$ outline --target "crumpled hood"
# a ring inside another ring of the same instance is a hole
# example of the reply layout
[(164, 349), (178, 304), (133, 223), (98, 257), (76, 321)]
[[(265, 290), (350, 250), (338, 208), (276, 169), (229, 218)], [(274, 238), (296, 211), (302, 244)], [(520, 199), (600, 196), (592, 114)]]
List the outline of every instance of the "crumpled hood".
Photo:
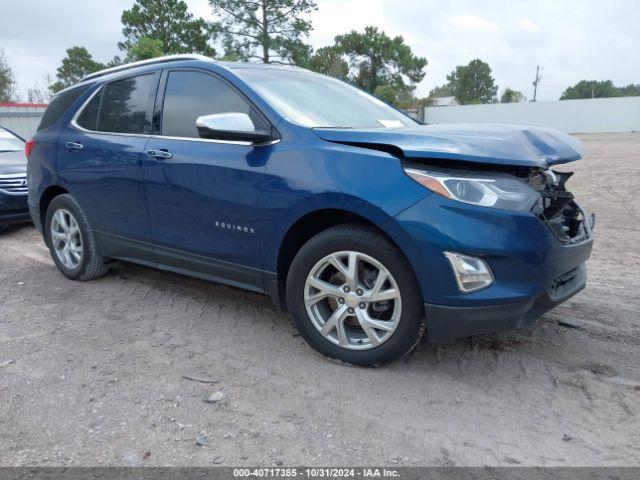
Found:
[(356, 146), (386, 150), (398, 148), (407, 158), (446, 159), (488, 164), (511, 165), (545, 168), (551, 165), (570, 162), (580, 159), (583, 151), (581, 141), (555, 129), (540, 126), (509, 124), (439, 124), (408, 127), (369, 129), (337, 129), (315, 128), (314, 133), (321, 138), (328, 141)]
[(24, 151), (16, 151), (6, 152), (0, 151), (0, 175), (7, 174), (24, 173), (27, 169), (27, 158)]

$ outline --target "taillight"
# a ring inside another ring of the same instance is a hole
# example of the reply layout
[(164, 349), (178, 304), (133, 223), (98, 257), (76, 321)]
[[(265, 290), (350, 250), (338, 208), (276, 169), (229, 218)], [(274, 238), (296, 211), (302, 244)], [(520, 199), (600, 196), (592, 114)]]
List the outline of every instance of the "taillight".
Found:
[(33, 139), (29, 139), (25, 144), (25, 153), (27, 157), (29, 157), (36, 143), (34, 139), (32, 138)]

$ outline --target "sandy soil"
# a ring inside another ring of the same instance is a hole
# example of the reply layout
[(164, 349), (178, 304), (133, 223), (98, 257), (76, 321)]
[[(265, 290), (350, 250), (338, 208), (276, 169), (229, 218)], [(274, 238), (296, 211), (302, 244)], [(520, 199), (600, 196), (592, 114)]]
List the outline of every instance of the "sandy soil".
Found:
[[(381, 369), (359, 369), (330, 363), (312, 352), (295, 333), (289, 317), (276, 312), (265, 296), (121, 263), (105, 277), (95, 282), (73, 283), (57, 272), (37, 232), (32, 227), (14, 228), (0, 235), (0, 465), (382, 465), (640, 465), (640, 276), (636, 270), (640, 264), (640, 134), (582, 136), (586, 149), (585, 159), (569, 167), (577, 172), (569, 186), (584, 204), (598, 215), (597, 234), (586, 290), (547, 315), (532, 329), (466, 339), (444, 346), (424, 346), (406, 360)], [(220, 389), (225, 397), (211, 405), (202, 400)], [(206, 435), (208, 445), (196, 446), (197, 435)], [(212, 385), (183, 378), (216, 381)], [(567, 320), (580, 328), (561, 326)]]

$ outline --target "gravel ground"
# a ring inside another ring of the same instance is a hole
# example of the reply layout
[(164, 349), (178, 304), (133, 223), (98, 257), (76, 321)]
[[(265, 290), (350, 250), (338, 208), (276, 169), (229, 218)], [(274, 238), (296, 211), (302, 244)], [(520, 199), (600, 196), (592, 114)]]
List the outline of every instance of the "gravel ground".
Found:
[[(57, 272), (37, 232), (31, 227), (11, 228), (0, 236), (0, 466), (127, 465), (399, 465), (556, 465), (611, 466), (640, 465), (640, 274), (640, 134), (582, 136), (586, 149), (585, 159), (569, 167), (578, 174), (568, 184), (584, 205), (597, 214), (597, 235), (586, 290), (542, 318), (534, 328), (461, 340), (444, 346), (425, 346), (405, 360), (381, 369), (361, 369), (330, 363), (312, 352), (296, 334), (288, 316), (276, 312), (267, 297), (128, 264), (118, 263), (104, 279), (85, 283), (70, 282)], [(212, 405), (203, 399), (220, 390), (224, 397)]]

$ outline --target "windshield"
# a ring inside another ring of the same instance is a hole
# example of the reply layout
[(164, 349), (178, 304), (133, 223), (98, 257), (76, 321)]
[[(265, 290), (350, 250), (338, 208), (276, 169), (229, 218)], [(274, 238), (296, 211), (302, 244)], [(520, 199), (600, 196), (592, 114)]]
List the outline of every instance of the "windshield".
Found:
[(416, 121), (389, 106), (375, 97), (345, 83), (330, 77), (302, 70), (243, 68), (234, 71), (264, 98), (270, 105), (291, 122), (310, 127), (357, 128), (388, 128), (418, 125)]
[(0, 128), (0, 152), (13, 151), (19, 151), (24, 149), (24, 143), (19, 139), (10, 133)]

